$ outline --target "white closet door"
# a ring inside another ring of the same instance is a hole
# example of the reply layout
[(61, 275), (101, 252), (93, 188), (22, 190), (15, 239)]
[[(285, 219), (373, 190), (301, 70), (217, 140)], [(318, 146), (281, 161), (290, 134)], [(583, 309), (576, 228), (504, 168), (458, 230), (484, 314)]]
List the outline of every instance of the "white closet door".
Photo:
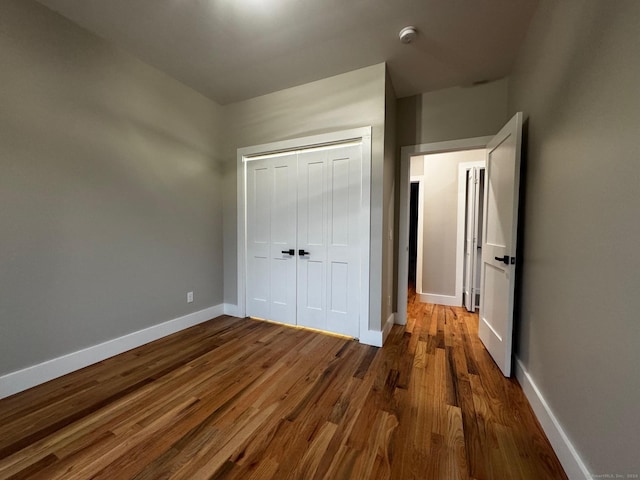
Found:
[(326, 330), (327, 235), (328, 202), (327, 187), (327, 152), (322, 150), (301, 153), (298, 158), (298, 256), (297, 320), (299, 325), (318, 329)]
[(362, 153), (360, 144), (300, 153), (298, 159), (298, 254), (298, 324), (304, 326), (357, 337), (359, 330), (358, 314), (360, 295), (359, 231), (362, 171)]
[(296, 154), (247, 162), (247, 315), (276, 321), (289, 324), (296, 324), (296, 220), (297, 210), (296, 187), (297, 175)]

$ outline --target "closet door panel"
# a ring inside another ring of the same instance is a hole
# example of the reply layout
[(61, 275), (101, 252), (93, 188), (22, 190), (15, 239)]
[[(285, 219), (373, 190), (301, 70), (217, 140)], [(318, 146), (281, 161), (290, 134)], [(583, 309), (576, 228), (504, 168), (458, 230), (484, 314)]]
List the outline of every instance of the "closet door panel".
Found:
[(327, 226), (329, 240), (327, 246), (328, 265), (327, 286), (327, 331), (358, 337), (359, 281), (359, 236), (361, 189), (361, 147), (357, 145), (327, 151), (328, 188), (327, 192), (329, 209)]
[(300, 152), (298, 159), (298, 269), (297, 321), (299, 325), (324, 330), (326, 329), (327, 227), (327, 168), (326, 151)]
[[(296, 157), (294, 154), (270, 159), (250, 161), (247, 167), (247, 315), (290, 324), (296, 324), (296, 271), (295, 264), (297, 197), (296, 187), (297, 177)], [(289, 250), (294, 250), (294, 255), (290, 255)]]
[(269, 284), (270, 264), (269, 260), (270, 252), (270, 220), (271, 200), (270, 188), (272, 172), (268, 165), (256, 162), (248, 164), (247, 175), (247, 308), (247, 315), (264, 318), (268, 318), (270, 311), (270, 293)]

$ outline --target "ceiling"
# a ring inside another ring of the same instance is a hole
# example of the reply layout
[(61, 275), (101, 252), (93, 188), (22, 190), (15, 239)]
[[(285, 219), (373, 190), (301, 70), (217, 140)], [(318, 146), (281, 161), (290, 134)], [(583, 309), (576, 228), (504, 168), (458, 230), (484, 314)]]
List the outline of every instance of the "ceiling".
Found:
[[(78, 24), (119, 46), (221, 104), (235, 102), (386, 61), (397, 96), (402, 97), (444, 88), (508, 76), (538, 0), (37, 0)], [(398, 30), (407, 25), (416, 25), (419, 34), (412, 44), (404, 45), (398, 41)]]

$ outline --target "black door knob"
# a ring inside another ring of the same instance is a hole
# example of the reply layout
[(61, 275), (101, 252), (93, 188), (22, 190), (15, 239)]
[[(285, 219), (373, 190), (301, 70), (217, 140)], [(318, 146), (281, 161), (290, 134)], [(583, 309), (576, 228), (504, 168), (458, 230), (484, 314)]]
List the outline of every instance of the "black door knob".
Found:
[(295, 255), (295, 251), (294, 249), (290, 249), (288, 250), (284, 250), (280, 252), (283, 254), (287, 254), (291, 256), (293, 256)]
[(299, 249), (298, 254), (300, 255), (298, 256), (303, 256), (308, 255), (311, 253), (309, 252), (304, 251), (304, 249)]
[(506, 255), (502, 257), (495, 257), (494, 256), (495, 260), (503, 262), (506, 265), (510, 264), (509, 263), (509, 256)]

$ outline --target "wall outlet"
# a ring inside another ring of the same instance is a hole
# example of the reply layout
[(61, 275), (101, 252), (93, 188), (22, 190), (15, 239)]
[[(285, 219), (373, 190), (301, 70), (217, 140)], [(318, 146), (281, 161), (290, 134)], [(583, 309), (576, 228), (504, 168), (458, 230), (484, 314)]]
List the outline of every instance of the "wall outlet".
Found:
[(392, 296), (388, 295), (387, 302), (387, 306), (390, 307), (391, 307), (391, 297)]
[(193, 294), (193, 292), (187, 292), (187, 303), (192, 303), (194, 299)]

